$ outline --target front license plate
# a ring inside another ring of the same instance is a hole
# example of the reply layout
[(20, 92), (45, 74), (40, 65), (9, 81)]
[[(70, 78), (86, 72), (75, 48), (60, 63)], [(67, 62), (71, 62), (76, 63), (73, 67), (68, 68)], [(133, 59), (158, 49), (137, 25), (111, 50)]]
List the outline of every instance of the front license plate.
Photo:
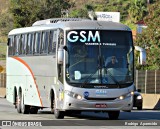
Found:
[(96, 104), (95, 107), (98, 108), (107, 108), (107, 104)]

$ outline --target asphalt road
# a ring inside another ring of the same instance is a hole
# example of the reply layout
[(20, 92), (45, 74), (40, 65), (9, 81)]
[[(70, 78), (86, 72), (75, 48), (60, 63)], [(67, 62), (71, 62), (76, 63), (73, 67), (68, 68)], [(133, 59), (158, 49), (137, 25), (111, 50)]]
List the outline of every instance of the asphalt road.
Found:
[[(14, 122), (18, 122), (23, 123), (23, 124), (28, 126), (28, 124), (37, 124), (38, 126), (42, 125), (41, 127), (37, 127), (40, 129), (43, 128), (47, 125), (51, 125), (45, 128), (55, 128), (59, 129), (61, 125), (61, 128), (65, 128), (72, 129), (74, 126), (74, 129), (84, 128), (87, 129), (91, 128), (94, 129), (117, 129), (117, 127), (121, 129), (127, 129), (128, 125), (130, 129), (134, 128), (136, 127), (133, 126), (137, 126), (136, 128), (140, 128), (150, 129), (155, 128), (159, 129), (160, 125), (160, 110), (145, 110), (139, 111), (134, 109), (132, 112), (121, 112), (120, 115), (119, 120), (113, 121), (108, 119), (108, 114), (106, 113), (102, 113), (84, 112), (83, 111), (81, 115), (75, 115), (77, 114), (65, 116), (66, 117), (62, 120), (57, 120), (54, 118), (54, 114), (50, 114), (50, 109), (39, 110), (38, 114), (18, 114), (17, 111), (12, 104), (7, 101), (6, 99), (2, 98), (0, 98), (0, 125), (2, 125), (2, 122), (10, 121), (12, 122), (12, 126), (17, 126), (11, 128), (21, 128), (22, 124), (20, 126), (13, 123)], [(0, 126), (0, 129), (7, 129), (10, 127), (6, 126)], [(31, 129), (35, 127), (24, 127)], [(145, 124), (153, 125), (149, 126)], [(159, 125), (159, 126), (155, 126), (156, 124)], [(37, 122), (38, 123), (33, 123), (33, 122)]]

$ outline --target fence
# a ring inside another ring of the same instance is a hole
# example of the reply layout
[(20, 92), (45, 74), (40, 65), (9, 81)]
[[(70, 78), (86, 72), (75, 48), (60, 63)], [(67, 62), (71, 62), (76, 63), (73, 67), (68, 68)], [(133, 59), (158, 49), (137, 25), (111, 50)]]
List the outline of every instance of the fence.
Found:
[(137, 89), (141, 89), (141, 92), (147, 94), (160, 94), (160, 70), (152, 70), (140, 71), (136, 70), (135, 73), (135, 84)]
[[(135, 84), (137, 89), (141, 89), (141, 93), (150, 94), (160, 94), (160, 70), (154, 70), (156, 71), (152, 70), (140, 71), (136, 70), (135, 73)], [(0, 73), (0, 87), (6, 87), (6, 73)]]
[(0, 73), (0, 88), (5, 88), (6, 86), (6, 73)]

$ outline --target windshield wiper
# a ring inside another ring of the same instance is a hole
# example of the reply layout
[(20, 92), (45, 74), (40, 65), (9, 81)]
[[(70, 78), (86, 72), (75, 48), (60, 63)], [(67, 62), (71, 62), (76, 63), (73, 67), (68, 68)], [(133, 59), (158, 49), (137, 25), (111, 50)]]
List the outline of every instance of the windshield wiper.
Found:
[(91, 77), (97, 73), (97, 71), (101, 68), (98, 67), (95, 73), (92, 73), (86, 78), (84, 82), (81, 86), (82, 87), (84, 87), (88, 82)]
[(119, 88), (121, 88), (121, 85), (119, 83), (110, 72), (106, 67), (104, 67), (106, 71), (106, 74), (107, 72), (110, 77)]

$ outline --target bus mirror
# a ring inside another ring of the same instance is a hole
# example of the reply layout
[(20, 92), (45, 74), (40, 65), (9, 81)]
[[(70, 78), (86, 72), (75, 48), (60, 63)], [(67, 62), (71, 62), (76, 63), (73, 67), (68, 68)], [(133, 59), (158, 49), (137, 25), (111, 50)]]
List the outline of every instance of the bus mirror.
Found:
[(64, 53), (63, 48), (64, 47), (60, 47), (58, 50), (58, 57), (57, 61), (58, 59), (58, 64), (63, 64)]
[(145, 49), (142, 48), (138, 46), (135, 46), (135, 50), (139, 51), (140, 53), (138, 59), (138, 63), (142, 65), (145, 65), (146, 63), (146, 53)]

